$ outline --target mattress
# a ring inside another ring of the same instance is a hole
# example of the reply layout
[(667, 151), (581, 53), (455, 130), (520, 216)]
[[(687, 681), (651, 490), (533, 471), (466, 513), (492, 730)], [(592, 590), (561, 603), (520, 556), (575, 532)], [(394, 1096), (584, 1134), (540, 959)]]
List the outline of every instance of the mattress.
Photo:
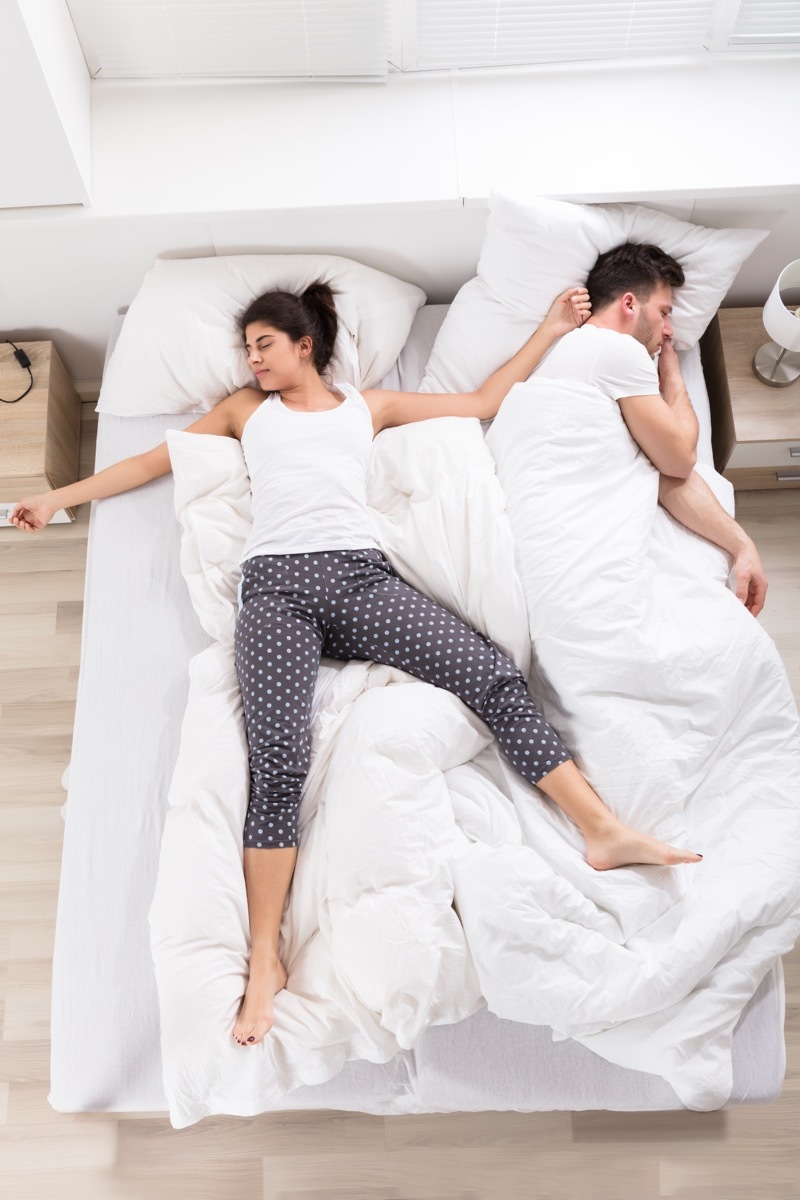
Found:
[[(81, 666), (69, 784), (53, 970), (51, 1104), (59, 1111), (161, 1112), (167, 1109), (161, 1075), (160, 1031), (148, 920), (156, 879), (160, 842), (188, 690), (188, 662), (209, 643), (196, 618), (179, 565), (180, 529), (172, 511), (172, 481), (163, 478), (138, 491), (94, 504), (90, 528)], [(281, 1103), (281, 1109), (343, 1109), (377, 1114), (484, 1110), (681, 1109), (673, 1088), (656, 1076), (612, 1065), (574, 1041), (553, 1043), (550, 1028), (501, 1020), (484, 1009), (463, 1022), (428, 1029), (413, 1049), (402, 1051), (386, 1064), (351, 1062), (328, 1083), (294, 1089)], [(768, 1103), (780, 1093), (785, 1069), (782, 972), (779, 962), (747, 1005), (734, 1035), (732, 1103)], [(157, 444), (168, 429), (183, 428), (195, 418), (100, 416), (96, 469)], [(383, 386), (413, 389), (419, 381), (446, 306), (428, 306), (419, 311), (408, 344)], [(683, 356), (684, 375), (700, 421), (699, 460), (711, 463), (710, 419), (699, 351)]]

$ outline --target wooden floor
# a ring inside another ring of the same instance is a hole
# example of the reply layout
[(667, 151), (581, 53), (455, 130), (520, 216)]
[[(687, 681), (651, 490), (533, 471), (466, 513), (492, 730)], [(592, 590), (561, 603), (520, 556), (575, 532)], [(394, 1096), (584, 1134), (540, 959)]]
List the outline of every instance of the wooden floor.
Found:
[[(68, 763), (77, 676), (88, 512), (84, 509), (75, 525), (53, 527), (30, 539), (12, 529), (0, 530), (2, 589), (0, 596), (0, 991), (0, 1196), (19, 1200), (262, 1200), (529, 1200), (652, 1200), (798, 1200), (800, 1189), (800, 951), (786, 959), (788, 1073), (783, 1098), (770, 1108), (745, 1107), (711, 1114), (459, 1114), (387, 1118), (331, 1113), (271, 1114), (252, 1119), (214, 1118), (182, 1131), (173, 1131), (166, 1116), (61, 1115), (48, 1106), (50, 973), (62, 832), (60, 775)], [(772, 580), (764, 624), (777, 641), (800, 696), (800, 491), (741, 493), (738, 515), (759, 543)], [(94, 414), (84, 405), (83, 457), (86, 474), (93, 459)]]

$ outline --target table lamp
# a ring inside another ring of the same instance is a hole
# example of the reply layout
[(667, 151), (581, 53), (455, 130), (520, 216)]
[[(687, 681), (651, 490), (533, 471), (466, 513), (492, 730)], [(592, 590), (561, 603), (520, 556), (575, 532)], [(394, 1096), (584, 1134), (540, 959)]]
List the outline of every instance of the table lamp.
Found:
[(781, 294), (792, 288), (800, 288), (800, 258), (787, 265), (780, 275), (763, 309), (763, 324), (772, 341), (761, 346), (753, 357), (753, 369), (758, 378), (767, 385), (779, 387), (788, 386), (800, 378), (800, 334), (800, 302), (795, 300), (795, 307), (788, 307)]

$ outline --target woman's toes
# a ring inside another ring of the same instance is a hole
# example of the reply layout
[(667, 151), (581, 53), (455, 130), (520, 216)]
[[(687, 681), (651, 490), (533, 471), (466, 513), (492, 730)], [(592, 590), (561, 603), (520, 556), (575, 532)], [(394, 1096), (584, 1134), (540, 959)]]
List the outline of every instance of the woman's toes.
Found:
[(241, 1028), (235, 1028), (233, 1032), (234, 1039), (242, 1046), (251, 1046), (259, 1044), (272, 1027), (273, 1021), (268, 1018), (263, 1018), (257, 1021), (255, 1025), (247, 1025)]
[(250, 965), (250, 974), (242, 1003), (232, 1033), (235, 1040), (242, 1046), (258, 1045), (272, 1028), (274, 1023), (273, 1009), (274, 997), (287, 983), (287, 973), (280, 961), (270, 962), (265, 964), (254, 957)]

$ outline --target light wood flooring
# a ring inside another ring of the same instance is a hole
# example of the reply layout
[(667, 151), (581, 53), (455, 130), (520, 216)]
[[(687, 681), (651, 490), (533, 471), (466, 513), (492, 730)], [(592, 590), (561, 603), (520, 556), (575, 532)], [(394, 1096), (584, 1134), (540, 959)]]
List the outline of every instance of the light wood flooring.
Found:
[[(0, 596), (0, 989), (0, 1195), (18, 1200), (417, 1200), (653, 1200), (797, 1200), (800, 1196), (800, 951), (786, 958), (788, 1073), (783, 1097), (772, 1107), (746, 1107), (710, 1114), (514, 1113), (458, 1114), (383, 1118), (327, 1112), (264, 1115), (254, 1119), (213, 1118), (180, 1132), (172, 1129), (166, 1115), (58, 1114), (48, 1106), (50, 974), (62, 833), (60, 776), (68, 761), (79, 657), (88, 508), (82, 509), (75, 525), (53, 527), (30, 539), (11, 529), (0, 530), (2, 589)], [(763, 624), (777, 641), (800, 696), (800, 491), (740, 493), (738, 515), (759, 543), (772, 581)], [(82, 453), (84, 474), (92, 469), (95, 416), (85, 403)]]

